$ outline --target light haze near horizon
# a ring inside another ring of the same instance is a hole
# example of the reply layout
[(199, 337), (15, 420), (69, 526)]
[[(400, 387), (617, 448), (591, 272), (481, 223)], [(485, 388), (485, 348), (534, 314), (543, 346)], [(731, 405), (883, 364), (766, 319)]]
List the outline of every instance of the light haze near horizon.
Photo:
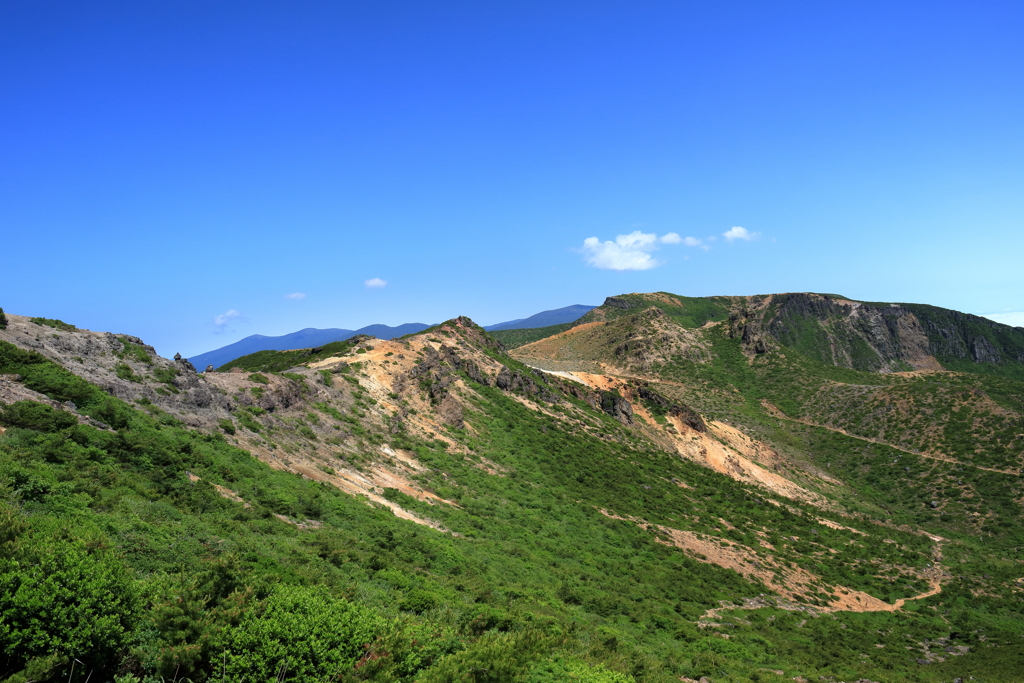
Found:
[(712, 3), (646, 2), (535, 3), (405, 2), (206, 3), (6, 2), (0, 8), (0, 304), (9, 313), (59, 318), (84, 328), (136, 334), (165, 354), (196, 355), (255, 333), (276, 336), (308, 327), (357, 329), (372, 323), (438, 322), (461, 314), (491, 324), (625, 292), (667, 291), (692, 296), (817, 290), (863, 300), (929, 303), (1024, 326), (1024, 41), (1021, 3)]

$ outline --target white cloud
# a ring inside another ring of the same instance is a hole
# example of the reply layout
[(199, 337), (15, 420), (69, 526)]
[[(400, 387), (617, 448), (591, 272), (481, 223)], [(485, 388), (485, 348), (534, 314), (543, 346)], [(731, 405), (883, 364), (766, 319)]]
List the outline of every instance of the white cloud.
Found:
[(372, 278), (364, 281), (365, 286), (369, 288), (383, 288), (388, 284), (387, 281), (379, 278)]
[(297, 292), (285, 295), (284, 298), (292, 300), (301, 300), (307, 297), (306, 293)]
[(621, 271), (630, 270), (647, 270), (662, 264), (650, 254), (663, 244), (672, 245), (681, 244), (706, 250), (710, 248), (699, 239), (692, 237), (681, 237), (678, 233), (670, 232), (659, 237), (653, 233), (644, 233), (637, 230), (625, 235), (618, 235), (614, 241), (602, 241), (595, 237), (591, 237), (584, 240), (582, 251), (587, 257), (587, 264), (597, 268)]
[(758, 237), (761, 234), (757, 232), (751, 232), (743, 227), (735, 226), (721, 235), (728, 241), (731, 242), (738, 239), (749, 241)]
[(241, 318), (241, 313), (234, 309), (229, 309), (226, 313), (215, 316), (214, 323), (217, 327), (222, 327), (228, 324), (232, 320)]
[(1000, 323), (1017, 327), (1024, 327), (1024, 312), (1005, 312), (1003, 313), (986, 314), (982, 316)]
[(630, 270), (646, 270), (660, 265), (648, 252), (657, 248), (657, 236), (652, 233), (633, 232), (627, 235), (618, 235), (614, 241), (601, 242), (597, 237), (591, 237), (584, 240), (582, 252), (587, 255), (587, 264), (598, 268), (621, 271)]

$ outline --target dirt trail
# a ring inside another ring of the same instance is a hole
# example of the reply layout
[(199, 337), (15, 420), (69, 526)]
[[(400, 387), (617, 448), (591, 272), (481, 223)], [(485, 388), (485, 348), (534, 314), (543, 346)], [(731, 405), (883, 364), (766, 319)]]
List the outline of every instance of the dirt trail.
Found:
[[(825, 614), (840, 612), (896, 612), (901, 610), (907, 602), (927, 598), (941, 593), (943, 573), (941, 566), (937, 564), (927, 574), (929, 589), (911, 597), (897, 599), (893, 605), (868, 595), (868, 600), (863, 599), (864, 593), (837, 587), (840, 598), (824, 607), (810, 606), (790, 600), (784, 592), (783, 597), (746, 599), (742, 605), (724, 604), (720, 607), (707, 610), (698, 620), (700, 626), (710, 626), (714, 625), (710, 620), (720, 618), (723, 612), (740, 609), (749, 610), (770, 607), (791, 611), (802, 611)], [(940, 558), (941, 543), (937, 543), (935, 553)]]
[(827, 605), (815, 606), (806, 604), (806, 598), (816, 596), (821, 589), (820, 577), (800, 567), (793, 567), (764, 552), (764, 547), (758, 551), (727, 539), (651, 524), (641, 519), (628, 516), (621, 516), (600, 508), (600, 513), (610, 518), (632, 522), (645, 529), (655, 529), (659, 534), (658, 542), (676, 547), (699, 561), (734, 570), (749, 580), (761, 582), (777, 595), (748, 600), (741, 606), (727, 605), (707, 610), (700, 618), (700, 623), (719, 617), (723, 611), (733, 609), (755, 609), (772, 606), (792, 611), (806, 611), (812, 613), (857, 612), (899, 612), (908, 601), (923, 599), (940, 593), (942, 580), (947, 576), (941, 566), (941, 540), (937, 541), (933, 551), (934, 565), (921, 575), (929, 582), (929, 589), (915, 596), (897, 599), (893, 605), (867, 593), (838, 585), (830, 586), (831, 600)]
[(929, 578), (930, 589), (923, 593), (907, 598), (902, 598), (897, 600), (894, 606), (894, 611), (901, 609), (907, 601), (927, 598), (942, 592), (941, 581), (939, 578)]
[(821, 424), (808, 420), (789, 417), (768, 401), (762, 400), (761, 404), (772, 417), (824, 429), (866, 442), (885, 446), (915, 456), (934, 460), (1012, 476), (1021, 476), (1021, 471), (995, 469), (964, 462), (948, 456), (914, 452), (880, 440), (853, 434), (844, 429)]

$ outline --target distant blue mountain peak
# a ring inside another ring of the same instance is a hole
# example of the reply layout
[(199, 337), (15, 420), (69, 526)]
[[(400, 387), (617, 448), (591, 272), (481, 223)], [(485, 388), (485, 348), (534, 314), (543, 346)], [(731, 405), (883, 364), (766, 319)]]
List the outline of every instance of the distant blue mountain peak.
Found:
[(597, 306), (593, 306), (576, 304), (562, 308), (544, 311), (523, 319), (518, 319), (483, 327), (488, 331), (493, 331), (515, 329), (524, 329), (544, 327), (572, 322), (577, 320), (591, 310)]

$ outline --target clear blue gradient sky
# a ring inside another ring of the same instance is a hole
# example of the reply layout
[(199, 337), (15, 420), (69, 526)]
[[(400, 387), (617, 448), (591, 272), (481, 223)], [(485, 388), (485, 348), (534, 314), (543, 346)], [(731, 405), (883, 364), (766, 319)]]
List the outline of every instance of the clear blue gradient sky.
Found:
[(624, 292), (664, 290), (691, 296), (821, 290), (865, 300), (923, 302), (977, 313), (1024, 312), (1024, 6), (1019, 2), (403, 2), (53, 2), (30, 0), (0, 2), (0, 304), (10, 313), (59, 318), (90, 329), (138, 334), (164, 354), (205, 352), (253, 333), (282, 334), (306, 327), (358, 327), (372, 323), (435, 322), (465, 313), (484, 325)]

